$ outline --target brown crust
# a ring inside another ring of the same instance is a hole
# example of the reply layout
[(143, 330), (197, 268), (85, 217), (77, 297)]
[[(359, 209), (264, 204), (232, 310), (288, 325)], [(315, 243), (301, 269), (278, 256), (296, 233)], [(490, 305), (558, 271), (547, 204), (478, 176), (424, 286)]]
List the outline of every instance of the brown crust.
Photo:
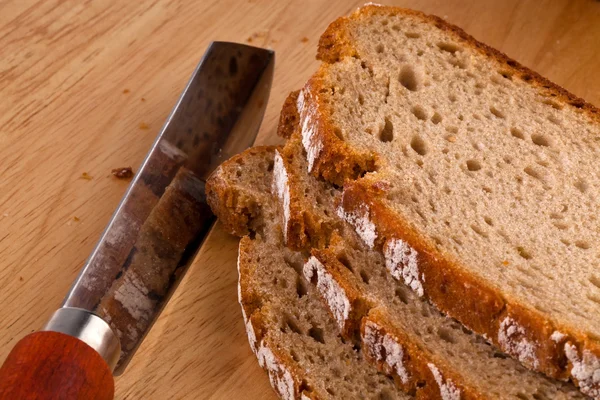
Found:
[[(401, 217), (390, 210), (376, 199), (378, 195), (376, 188), (370, 187), (364, 182), (347, 185), (344, 196), (344, 205), (350, 210), (368, 204), (372, 213), (371, 217), (379, 231), (378, 245), (380, 250), (385, 239), (398, 238), (406, 241), (420, 253), (419, 268), (425, 276), (424, 287), (426, 294), (441, 310), (458, 319), (464, 324), (480, 334), (485, 334), (497, 344), (500, 324), (508, 315), (526, 329), (526, 339), (537, 344), (536, 353), (540, 365), (535, 369), (555, 378), (563, 379), (570, 376), (570, 369), (565, 364), (564, 349), (549, 338), (555, 328), (566, 334), (576, 344), (578, 349), (588, 349), (600, 357), (599, 344), (574, 327), (559, 327), (537, 310), (522, 306), (515, 300), (503, 295), (488, 283), (471, 274), (464, 268), (444, 254), (441, 254)], [(361, 58), (358, 49), (354, 47), (351, 26), (362, 19), (375, 15), (409, 15), (420, 19), (454, 36), (456, 40), (480, 52), (498, 63), (498, 68), (510, 79), (520, 79), (539, 90), (540, 95), (552, 97), (587, 115), (594, 122), (600, 122), (600, 111), (594, 106), (510, 58), (499, 51), (479, 42), (459, 28), (438, 17), (400, 8), (368, 5), (347, 16), (334, 21), (322, 36), (319, 45), (318, 58), (324, 61), (320, 69), (307, 84), (304, 90), (313, 94), (326, 89), (321, 83), (327, 72), (328, 63), (334, 63), (345, 57)], [(335, 133), (336, 127), (317, 96), (312, 96), (319, 113), (315, 116), (317, 131), (315, 135), (324, 146), (316, 159), (314, 173), (335, 184), (350, 181), (369, 169), (356, 172), (356, 155)]]
[(206, 191), (207, 201), (213, 212), (219, 219), (227, 231), (234, 235), (241, 237), (247, 235), (254, 227), (253, 221), (259, 218), (261, 214), (261, 208), (255, 195), (246, 192), (227, 177), (227, 172), (234, 170), (236, 165), (247, 157), (262, 157), (272, 160), (275, 150), (281, 147), (276, 146), (258, 146), (249, 149), (231, 158), (225, 162), (212, 173), (206, 183)]
[(290, 93), (286, 98), (283, 104), (277, 129), (277, 135), (283, 138), (289, 139), (291, 136), (297, 128), (299, 119), (298, 111), (296, 105), (298, 97), (300, 90), (295, 90)]

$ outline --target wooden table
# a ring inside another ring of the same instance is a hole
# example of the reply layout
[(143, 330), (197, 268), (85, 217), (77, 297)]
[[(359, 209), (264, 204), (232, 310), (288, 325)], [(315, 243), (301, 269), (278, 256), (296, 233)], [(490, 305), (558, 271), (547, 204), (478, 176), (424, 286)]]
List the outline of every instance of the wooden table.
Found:
[[(110, 176), (111, 168), (130, 166), (137, 168), (210, 40), (245, 41), (277, 51), (277, 64), (272, 96), (257, 142), (276, 142), (274, 131), (280, 106), (288, 91), (300, 87), (318, 65), (314, 58), (318, 36), (333, 19), (354, 9), (360, 2), (313, 0), (300, 1), (88, 0), (0, 0), (0, 361), (19, 338), (40, 327), (59, 304), (128, 185)], [(249, 349), (236, 296), (236, 239), (227, 235), (218, 226), (127, 370), (117, 381), (117, 399), (267, 399), (275, 397)], [(600, 2), (590, 0), (500, 1), (429, 0), (425, 1), (393, 1), (397, 5), (411, 7), (440, 15), (592, 103), (600, 104)]]

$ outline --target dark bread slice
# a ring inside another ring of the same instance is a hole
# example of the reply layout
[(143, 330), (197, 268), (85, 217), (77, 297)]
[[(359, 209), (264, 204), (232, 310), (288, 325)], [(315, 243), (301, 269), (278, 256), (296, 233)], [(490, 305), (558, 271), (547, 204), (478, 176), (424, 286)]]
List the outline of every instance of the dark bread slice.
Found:
[(238, 268), (239, 272), (239, 298), (242, 308), (250, 345), (263, 369), (267, 371), (273, 388), (282, 399), (338, 399), (342, 398), (383, 399), (409, 399), (408, 395), (399, 392), (385, 375), (380, 373), (364, 359), (361, 351), (353, 348), (353, 344), (342, 339), (335, 323), (311, 286), (306, 282), (301, 273), (303, 255), (287, 249), (281, 244), (265, 242), (261, 237), (243, 237), (240, 243)]
[(207, 181), (207, 190), (212, 208), (235, 232), (250, 232), (252, 237), (246, 236), (241, 239), (238, 258), (239, 286), (238, 295), (251, 348), (268, 374), (273, 388), (282, 399), (327, 399), (348, 398), (380, 400), (385, 399), (409, 399), (409, 396), (397, 390), (391, 380), (377, 370), (364, 359), (362, 352), (340, 336), (338, 327), (315, 291), (301, 274), (305, 256), (283, 246), (278, 203), (274, 199), (269, 200), (272, 178), (273, 159), (276, 151), (275, 147), (248, 150), (224, 163)]
[[(371, 246), (390, 255), (388, 264), (396, 277), (409, 282), (444, 311), (492, 341), (528, 367), (559, 379), (572, 379), (589, 395), (600, 399), (600, 326), (595, 316), (600, 310), (598, 277), (594, 269), (599, 242), (595, 223), (598, 194), (593, 161), (600, 129), (599, 110), (439, 18), (392, 7), (367, 6), (332, 23), (321, 39), (318, 57), (325, 61), (298, 96), (299, 119), (310, 172), (338, 185), (345, 184), (344, 214)], [(390, 258), (398, 247), (417, 254), (413, 267), (419, 274), (408, 273), (404, 261)]]

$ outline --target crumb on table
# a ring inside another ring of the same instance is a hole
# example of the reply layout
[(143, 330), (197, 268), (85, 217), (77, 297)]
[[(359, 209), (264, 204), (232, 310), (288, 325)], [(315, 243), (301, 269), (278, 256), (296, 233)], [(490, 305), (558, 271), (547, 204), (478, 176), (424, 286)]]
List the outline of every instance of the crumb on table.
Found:
[(306, 43), (310, 40), (306, 37), (302, 37), (301, 40), (302, 43)]
[(112, 175), (119, 179), (131, 179), (133, 176), (133, 171), (131, 167), (122, 167), (120, 168), (116, 168), (111, 171)]
[(94, 178), (87, 173), (88, 172), (83, 172), (80, 178), (81, 179), (88, 180), (88, 181), (93, 179)]
[(123, 92), (123, 94), (127, 94), (131, 92), (130, 91), (129, 89), (124, 89)]
[(142, 121), (139, 125), (139, 129), (144, 130), (148, 130), (150, 128), (149, 125), (143, 122)]

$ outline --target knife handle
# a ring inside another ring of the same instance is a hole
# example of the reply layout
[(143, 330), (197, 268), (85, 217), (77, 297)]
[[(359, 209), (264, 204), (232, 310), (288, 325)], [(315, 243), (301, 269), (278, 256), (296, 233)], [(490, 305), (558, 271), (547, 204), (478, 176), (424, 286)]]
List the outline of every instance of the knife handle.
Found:
[(114, 382), (111, 369), (101, 356), (91, 347), (82, 341), (72, 336), (58, 332), (46, 331), (31, 333), (20, 340), (12, 350), (0, 369), (0, 400), (7, 400), (29, 399), (34, 400), (82, 399), (91, 400), (112, 400), (114, 396)]

